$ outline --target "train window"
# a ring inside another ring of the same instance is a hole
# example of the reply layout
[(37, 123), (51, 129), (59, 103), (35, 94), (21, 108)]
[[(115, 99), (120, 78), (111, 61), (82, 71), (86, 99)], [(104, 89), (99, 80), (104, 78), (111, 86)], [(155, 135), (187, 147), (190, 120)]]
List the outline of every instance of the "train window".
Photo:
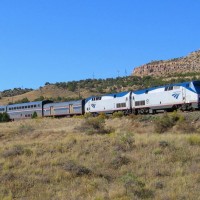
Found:
[(114, 95), (114, 98), (116, 98), (116, 95)]
[(25, 110), (27, 107), (28, 106), (25, 106)]
[(38, 107), (40, 107), (40, 104), (38, 104)]
[(33, 108), (33, 105), (31, 105), (31, 108)]
[(148, 94), (148, 90), (147, 91), (146, 89), (145, 94)]
[(30, 105), (27, 107), (30, 108)]
[(116, 106), (117, 108), (126, 107), (126, 103), (117, 103)]
[(37, 105), (34, 105), (34, 109), (36, 106)]
[(173, 90), (173, 86), (167, 86), (166, 88), (165, 86), (165, 91), (168, 91)]
[(200, 82), (194, 82), (194, 86), (196, 87), (200, 87)]
[(14, 110), (16, 110), (16, 107), (14, 107)]
[(141, 101), (137, 101), (135, 102), (135, 106), (141, 106), (145, 105), (145, 101), (143, 100)]
[(24, 109), (24, 106), (22, 106), (22, 109)]
[(22, 109), (22, 107), (19, 107), (19, 109)]

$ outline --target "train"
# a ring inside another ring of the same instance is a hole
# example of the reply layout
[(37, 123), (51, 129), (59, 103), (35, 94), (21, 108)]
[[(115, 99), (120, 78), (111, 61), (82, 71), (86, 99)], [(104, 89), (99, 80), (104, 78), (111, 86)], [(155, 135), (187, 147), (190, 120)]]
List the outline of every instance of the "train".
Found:
[(85, 99), (63, 102), (54, 102), (49, 100), (24, 103), (8, 105), (4, 106), (0, 106), (0, 113), (6, 112), (9, 116), (12, 121), (31, 118), (36, 111), (38, 117), (58, 117), (67, 116), (69, 117), (77, 115), (83, 115), (86, 113), (90, 113), (95, 116), (101, 113), (110, 114), (121, 111), (124, 115), (135, 114), (154, 114), (160, 112), (167, 111), (180, 110), (184, 111), (199, 110), (200, 108), (200, 80), (196, 81), (192, 81), (180, 83), (171, 84), (163, 86), (153, 87), (145, 89), (133, 91), (128, 91), (98, 96), (92, 96)]

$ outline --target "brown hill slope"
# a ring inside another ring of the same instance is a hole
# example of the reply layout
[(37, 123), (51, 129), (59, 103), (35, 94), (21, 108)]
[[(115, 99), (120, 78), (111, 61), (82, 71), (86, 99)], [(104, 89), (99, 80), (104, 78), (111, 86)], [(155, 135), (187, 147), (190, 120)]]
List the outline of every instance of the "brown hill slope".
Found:
[(26, 98), (30, 101), (34, 101), (38, 98), (42, 96), (43, 97), (46, 99), (51, 99), (51, 98), (55, 99), (59, 97), (69, 98), (73, 98), (75, 99), (79, 97), (80, 94), (81, 96), (81, 97), (85, 98), (91, 95), (91, 92), (90, 92), (86, 90), (77, 91), (73, 92), (63, 88), (60, 88), (55, 85), (47, 85), (49, 86), (40, 87), (40, 89), (35, 90), (19, 95), (18, 95), (11, 97), (2, 97), (0, 100), (0, 105), (6, 105), (10, 103), (14, 103), (23, 99)]
[(145, 76), (149, 75), (154, 76), (164, 76), (173, 74), (177, 73), (200, 72), (200, 50), (199, 50), (189, 54), (188, 56), (164, 61), (163, 60), (157, 61), (153, 61), (150, 63), (145, 64), (141, 66), (135, 68), (132, 74), (132, 75), (137, 76)]

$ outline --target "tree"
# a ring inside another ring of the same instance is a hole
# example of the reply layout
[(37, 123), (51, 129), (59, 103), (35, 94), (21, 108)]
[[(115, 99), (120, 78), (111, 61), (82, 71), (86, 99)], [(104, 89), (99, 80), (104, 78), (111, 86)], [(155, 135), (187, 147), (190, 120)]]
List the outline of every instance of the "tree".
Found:
[(35, 110), (32, 116), (32, 119), (34, 119), (38, 117), (37, 112)]
[(0, 113), (0, 122), (9, 122), (10, 120), (10, 119), (9, 115), (5, 112), (4, 113)]

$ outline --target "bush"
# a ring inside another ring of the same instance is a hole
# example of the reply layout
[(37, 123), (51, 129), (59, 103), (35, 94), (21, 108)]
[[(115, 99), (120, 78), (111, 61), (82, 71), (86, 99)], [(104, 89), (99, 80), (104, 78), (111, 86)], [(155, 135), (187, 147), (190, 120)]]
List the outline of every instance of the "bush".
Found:
[(158, 133), (163, 133), (167, 131), (171, 128), (179, 121), (181, 122), (185, 120), (183, 116), (176, 112), (171, 113), (173, 114), (167, 114), (167, 113), (165, 114), (161, 117), (155, 120), (155, 131)]
[(4, 158), (11, 157), (13, 157), (21, 155), (24, 153), (24, 148), (20, 145), (16, 145), (10, 149), (3, 152), (2, 155)]
[(119, 155), (117, 155), (111, 162), (111, 167), (115, 169), (117, 169), (123, 166), (123, 165), (127, 165), (130, 161), (127, 157)]
[(99, 117), (92, 117), (86, 118), (78, 129), (81, 131), (83, 131), (87, 134), (89, 135), (96, 134), (106, 134), (110, 132), (110, 130), (106, 129), (105, 126), (105, 121), (101, 116)]
[(64, 164), (63, 168), (64, 170), (69, 172), (73, 174), (74, 176), (78, 176), (89, 175), (93, 172), (91, 170), (83, 166), (79, 165), (78, 165), (73, 161), (69, 160), (71, 161), (69, 161), (65, 164)]
[(10, 120), (10, 118), (8, 114), (4, 112), (5, 113), (0, 113), (0, 122), (9, 122)]
[(200, 146), (200, 136), (194, 135), (188, 138), (188, 143), (189, 141), (190, 145), (196, 145)]
[(117, 141), (116, 146), (116, 150), (119, 151), (124, 151), (122, 152), (131, 151), (135, 146), (135, 139), (133, 134), (128, 132), (124, 132), (126, 133), (121, 134)]
[(38, 117), (37, 112), (34, 111), (33, 116), (32, 114), (32, 119), (34, 119)]
[(117, 111), (119, 112), (114, 112), (112, 116), (114, 118), (120, 118), (124, 116), (124, 113), (121, 111)]

